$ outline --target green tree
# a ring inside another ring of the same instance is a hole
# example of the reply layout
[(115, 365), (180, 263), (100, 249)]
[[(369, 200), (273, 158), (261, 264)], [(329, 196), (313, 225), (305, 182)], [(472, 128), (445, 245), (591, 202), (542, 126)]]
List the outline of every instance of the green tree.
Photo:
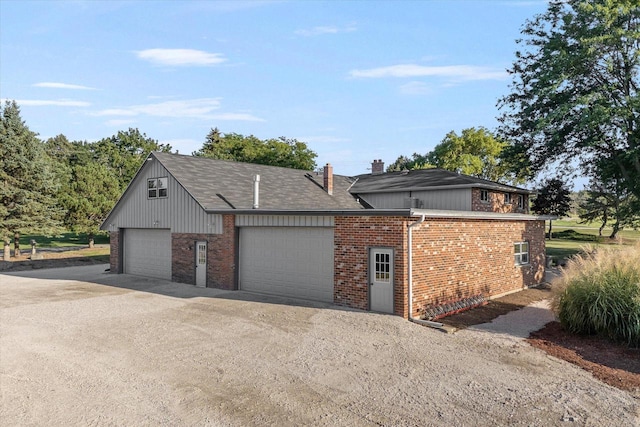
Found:
[(413, 170), (434, 168), (435, 166), (428, 163), (425, 156), (415, 153), (410, 158), (406, 156), (402, 155), (397, 158), (394, 162), (387, 167), (387, 172), (390, 172), (406, 170)]
[(62, 201), (66, 211), (64, 223), (73, 232), (88, 234), (89, 247), (93, 247), (95, 234), (99, 232), (99, 228), (102, 222), (116, 202), (120, 194), (118, 182), (115, 176), (111, 173), (106, 165), (97, 162), (93, 162), (85, 165), (78, 164), (73, 167), (71, 179), (65, 189), (65, 196)]
[(28, 232), (35, 233), (52, 233), (60, 230), (61, 211), (57, 205), (55, 197), (58, 189), (58, 183), (49, 158), (44, 150), (44, 146), (35, 133), (30, 130), (20, 116), (20, 109), (15, 101), (6, 101), (4, 107), (0, 107), (1, 118), (0, 123), (0, 233), (4, 241), (4, 258), (9, 259), (9, 241), (13, 234), (15, 257), (20, 255), (19, 239), (20, 233)]
[[(564, 183), (558, 179), (547, 179), (538, 192), (538, 193), (532, 204), (532, 211), (538, 214), (544, 215), (563, 216), (570, 210), (570, 205), (571, 201), (570, 192), (566, 187)], [(552, 220), (550, 220), (548, 233), (550, 241), (552, 238)]]
[(453, 131), (449, 132), (442, 141), (431, 152), (426, 155), (426, 163), (431, 164), (436, 167), (497, 182), (509, 182), (520, 183), (525, 182), (521, 173), (514, 173), (507, 161), (500, 157), (507, 144), (499, 139), (484, 127), (463, 129), (460, 136)]
[(252, 135), (246, 136), (235, 133), (222, 134), (215, 128), (209, 132), (201, 149), (193, 153), (194, 156), (200, 156), (224, 160), (261, 164), (307, 170), (312, 170), (316, 168), (315, 159), (318, 155), (307, 147), (306, 143), (297, 140), (284, 137), (262, 140)]
[(592, 167), (596, 163), (606, 162), (616, 169), (622, 183), (636, 198), (640, 198), (640, 102), (638, 94), (640, 74), (640, 5), (637, 0), (554, 0), (549, 3), (547, 11), (526, 22), (522, 32), (523, 38), (517, 41), (521, 47), (509, 72), (512, 76), (511, 93), (500, 99), (500, 135), (514, 144), (508, 150), (514, 164), (521, 169), (528, 167), (532, 175), (553, 165), (563, 174), (576, 165), (587, 177), (601, 171), (601, 167)]
[(580, 206), (581, 210), (580, 219), (584, 222), (592, 222), (598, 220), (602, 221), (599, 230), (600, 237), (604, 228), (610, 220), (613, 221), (612, 232), (608, 238), (615, 239), (620, 231), (626, 226), (637, 227), (638, 221), (640, 221), (640, 211), (635, 207), (636, 198), (621, 183), (621, 179), (613, 178), (606, 181), (592, 179), (587, 194), (587, 198)]
[(150, 152), (154, 151), (171, 152), (171, 146), (167, 144), (159, 144), (158, 141), (146, 136), (137, 129), (131, 128), (130, 127), (128, 131), (120, 131), (115, 135), (92, 144), (91, 148), (94, 153), (97, 162), (107, 165), (114, 175), (119, 184), (119, 191), (122, 192), (130, 182)]

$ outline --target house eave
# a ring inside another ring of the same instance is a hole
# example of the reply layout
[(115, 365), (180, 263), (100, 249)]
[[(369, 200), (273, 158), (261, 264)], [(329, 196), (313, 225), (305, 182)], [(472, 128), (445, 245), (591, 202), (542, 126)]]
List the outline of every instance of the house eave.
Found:
[(480, 183), (478, 184), (463, 184), (416, 187), (406, 187), (390, 188), (375, 190), (364, 190), (360, 191), (356, 190), (349, 190), (353, 194), (362, 194), (385, 193), (410, 192), (421, 191), (449, 190), (456, 189), (466, 189), (477, 188), (522, 194), (536, 194), (536, 191), (504, 185), (496, 185)]
[(427, 209), (411, 209), (410, 216), (413, 217), (420, 217), (423, 215), (427, 218), (450, 218), (471, 219), (494, 220), (511, 220), (530, 221), (553, 220), (557, 219), (557, 216), (541, 215), (536, 215), (513, 213), (487, 212), (473, 211), (436, 210)]
[(339, 216), (401, 216), (410, 217), (410, 209), (337, 209), (315, 210), (283, 209), (208, 209), (204, 211), (209, 214), (222, 214), (245, 215), (287, 215), (310, 216), (320, 215)]

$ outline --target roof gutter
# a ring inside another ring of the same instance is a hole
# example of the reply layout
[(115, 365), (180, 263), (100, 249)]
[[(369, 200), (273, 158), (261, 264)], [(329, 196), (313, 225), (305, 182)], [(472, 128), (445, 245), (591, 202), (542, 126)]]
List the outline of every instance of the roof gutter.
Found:
[(425, 221), (426, 214), (422, 213), (419, 220), (408, 225), (408, 235), (408, 320), (421, 325), (443, 330), (444, 325), (442, 323), (423, 320), (413, 317), (413, 306), (412, 302), (413, 298), (413, 264), (412, 260), (413, 256), (412, 243), (412, 229)]

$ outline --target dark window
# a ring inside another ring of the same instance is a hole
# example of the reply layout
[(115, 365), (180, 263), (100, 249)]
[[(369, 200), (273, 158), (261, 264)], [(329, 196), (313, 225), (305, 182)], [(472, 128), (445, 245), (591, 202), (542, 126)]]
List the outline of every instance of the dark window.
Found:
[(161, 178), (154, 178), (148, 179), (147, 192), (148, 190), (148, 198), (166, 198), (168, 190), (168, 177), (163, 177)]
[(489, 195), (488, 190), (480, 190), (480, 201), (484, 202), (488, 202), (489, 200)]

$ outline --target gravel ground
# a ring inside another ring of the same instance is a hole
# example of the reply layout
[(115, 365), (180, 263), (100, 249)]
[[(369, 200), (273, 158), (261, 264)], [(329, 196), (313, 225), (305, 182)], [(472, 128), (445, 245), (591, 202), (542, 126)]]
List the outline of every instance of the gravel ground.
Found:
[[(601, 383), (582, 370), (526, 344), (518, 327), (511, 332), (508, 319), (449, 335), (391, 316), (253, 295), (104, 273), (105, 265), (0, 274), (0, 415), (3, 425), (389, 425), (542, 425), (604, 425), (627, 426), (640, 425), (640, 397)], [(545, 308), (533, 307), (525, 313), (535, 321)]]

